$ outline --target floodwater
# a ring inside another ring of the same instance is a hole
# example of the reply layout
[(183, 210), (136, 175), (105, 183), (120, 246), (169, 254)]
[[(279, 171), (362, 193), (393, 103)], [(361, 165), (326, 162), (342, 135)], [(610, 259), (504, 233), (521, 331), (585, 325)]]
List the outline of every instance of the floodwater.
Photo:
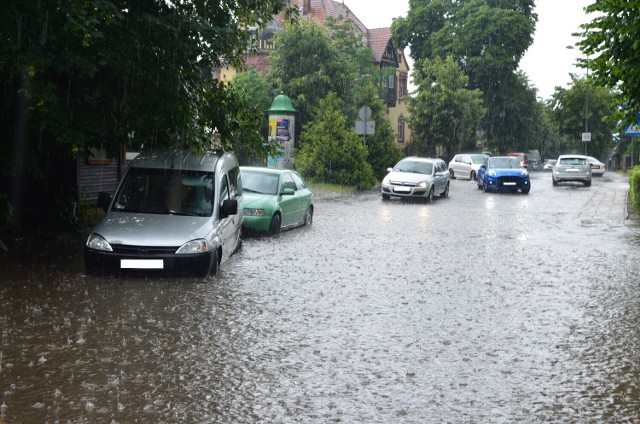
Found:
[(313, 227), (289, 230), (277, 236), (245, 239), (243, 250), (223, 263), (219, 275), (210, 279), (167, 279), (157, 280), (86, 277), (83, 271), (81, 237), (40, 245), (40, 252), (0, 258), (0, 423), (130, 423), (135, 422), (272, 423), (579, 422), (640, 422), (640, 229), (625, 217), (627, 179), (616, 174), (595, 179), (591, 188), (574, 185), (552, 186), (549, 173), (534, 173), (530, 195), (483, 194), (471, 181), (453, 180), (450, 197), (430, 204), (381, 200), (377, 194), (317, 200)]

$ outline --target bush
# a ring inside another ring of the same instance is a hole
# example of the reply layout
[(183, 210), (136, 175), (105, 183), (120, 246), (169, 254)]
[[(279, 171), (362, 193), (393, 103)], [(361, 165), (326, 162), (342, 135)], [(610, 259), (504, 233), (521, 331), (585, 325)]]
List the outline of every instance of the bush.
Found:
[(633, 206), (638, 213), (640, 213), (640, 167), (636, 166), (633, 169), (629, 177), (630, 183), (630, 194)]

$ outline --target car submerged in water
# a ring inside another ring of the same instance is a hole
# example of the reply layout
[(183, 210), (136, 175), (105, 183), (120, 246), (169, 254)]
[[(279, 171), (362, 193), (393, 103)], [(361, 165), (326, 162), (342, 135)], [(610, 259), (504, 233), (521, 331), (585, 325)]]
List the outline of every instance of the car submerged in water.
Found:
[(529, 173), (526, 168), (522, 167), (519, 157), (507, 156), (496, 156), (487, 158), (478, 171), (476, 180), (478, 188), (484, 191), (515, 192), (519, 192), (525, 194), (529, 194), (531, 186)]

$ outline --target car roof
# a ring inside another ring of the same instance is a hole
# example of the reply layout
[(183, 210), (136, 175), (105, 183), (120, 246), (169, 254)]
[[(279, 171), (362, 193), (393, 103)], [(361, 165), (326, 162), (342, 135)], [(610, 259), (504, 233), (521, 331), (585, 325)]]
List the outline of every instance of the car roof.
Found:
[[(206, 152), (200, 155), (194, 151), (186, 149), (160, 149), (154, 151), (146, 152), (142, 152), (133, 159), (130, 166), (140, 168), (158, 168), (169, 169), (176, 168), (181, 169), (210, 171), (215, 169), (216, 164), (221, 157), (211, 152)], [(233, 156), (225, 153), (222, 157), (231, 159)]]
[(414, 160), (428, 162), (439, 161), (443, 159), (426, 157), (413, 156), (409, 156), (404, 158), (400, 160), (402, 161), (407, 160)]
[(257, 172), (270, 173), (279, 175), (283, 174), (287, 172), (296, 172), (290, 169), (274, 168), (255, 166), (240, 166), (240, 170), (243, 171), (253, 171)]

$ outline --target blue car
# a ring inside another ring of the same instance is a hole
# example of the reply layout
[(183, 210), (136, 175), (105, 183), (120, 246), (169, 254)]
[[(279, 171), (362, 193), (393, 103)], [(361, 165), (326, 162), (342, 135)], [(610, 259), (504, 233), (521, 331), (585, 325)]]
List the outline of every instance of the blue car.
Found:
[(518, 159), (514, 157), (504, 156), (496, 156), (494, 157), (488, 157), (480, 167), (476, 177), (478, 189), (485, 191), (499, 191), (520, 192), (524, 194), (528, 194), (531, 187), (529, 174), (526, 168), (522, 167)]

